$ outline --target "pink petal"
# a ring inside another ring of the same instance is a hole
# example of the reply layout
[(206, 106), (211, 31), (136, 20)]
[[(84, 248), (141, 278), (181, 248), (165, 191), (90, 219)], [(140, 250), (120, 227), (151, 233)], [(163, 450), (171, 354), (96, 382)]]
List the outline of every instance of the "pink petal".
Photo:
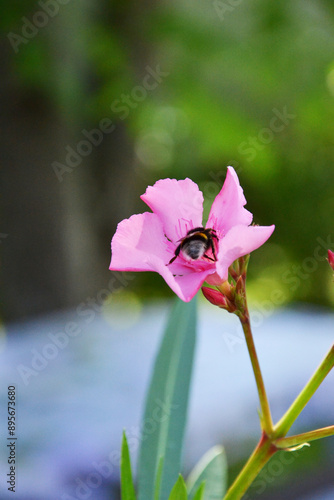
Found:
[(226, 280), (228, 276), (228, 267), (238, 258), (247, 254), (260, 247), (271, 235), (274, 230), (275, 226), (247, 226), (239, 225), (232, 228), (225, 237), (220, 240), (216, 266), (217, 272), (222, 279)]
[(328, 261), (333, 270), (334, 270), (334, 253), (330, 250), (328, 248)]
[(187, 234), (190, 229), (202, 226), (203, 200), (203, 195), (196, 184), (188, 178), (183, 180), (169, 179), (167, 178), (156, 182), (153, 187), (149, 186), (141, 198), (161, 220), (165, 234), (169, 239), (175, 243)]
[(174, 276), (172, 271), (168, 265), (167, 265), (172, 255), (169, 248), (170, 244), (165, 236), (161, 221), (155, 213), (146, 213), (134, 215), (118, 224), (117, 230), (112, 240), (112, 257), (109, 269), (121, 271), (155, 271), (159, 273), (174, 292), (184, 301), (190, 301), (198, 291), (208, 274), (213, 273), (212, 269), (206, 270), (199, 272), (188, 267), (184, 266), (179, 266), (178, 270), (185, 273), (183, 276)]
[(220, 286), (226, 279), (226, 278), (223, 280), (216, 271), (215, 273), (214, 273), (207, 277), (206, 282), (211, 285), (214, 286)]
[(238, 177), (233, 167), (228, 167), (226, 178), (223, 186), (220, 192), (215, 199), (211, 208), (208, 221), (206, 227), (215, 229), (220, 236), (226, 235), (230, 228), (237, 225), (243, 225), (247, 226), (251, 224), (252, 220), (252, 215), (247, 209), (243, 208), (246, 202)]
[(186, 302), (188, 302), (194, 297), (201, 287), (207, 277), (212, 271), (204, 271), (200, 272), (196, 272), (180, 277), (174, 277), (175, 281), (178, 288), (175, 287), (170, 283), (166, 280), (169, 285), (172, 289), (180, 298)]
[(174, 276), (169, 267), (164, 265), (158, 265), (155, 270), (161, 275), (169, 286), (180, 299), (186, 302), (190, 301), (196, 294), (204, 282), (206, 278), (212, 271), (207, 270), (199, 272), (189, 272), (181, 276)]
[(144, 271), (155, 270), (155, 261), (158, 260), (168, 263), (171, 257), (167, 249), (166, 240), (161, 223), (157, 215), (146, 212), (146, 213), (134, 215), (118, 224), (116, 232), (112, 240), (111, 246), (112, 250), (112, 257), (109, 270), (131, 271)]

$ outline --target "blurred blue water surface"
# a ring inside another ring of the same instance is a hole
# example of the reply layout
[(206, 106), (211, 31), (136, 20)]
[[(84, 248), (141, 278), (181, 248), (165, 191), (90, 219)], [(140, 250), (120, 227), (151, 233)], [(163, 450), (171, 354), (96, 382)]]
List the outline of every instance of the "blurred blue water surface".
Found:
[[(8, 474), (7, 427), (7, 386), (16, 385), (17, 437), (17, 469), (16, 500), (73, 500), (84, 499), (105, 500), (113, 498), (112, 487), (119, 480), (119, 453), (122, 429), (126, 429), (129, 436), (134, 466), (140, 440), (140, 419), (152, 365), (168, 316), (169, 304), (144, 305), (137, 313), (118, 311), (109, 316), (99, 313), (84, 316), (77, 310), (4, 326), (0, 366), (1, 380), (1, 441), (0, 454), (2, 479)], [(244, 451), (231, 443), (258, 439), (260, 431), (257, 413), (258, 401), (255, 383), (241, 328), (236, 317), (207, 304), (200, 303), (199, 330), (185, 446), (185, 470), (189, 470), (206, 450), (218, 443), (227, 444), (228, 460), (232, 462), (240, 458)], [(334, 314), (327, 311), (288, 309), (254, 315), (254, 338), (275, 421), (281, 417), (333, 344), (334, 334)], [(320, 426), (332, 425), (334, 421), (334, 372), (330, 374), (294, 425), (293, 431), (300, 432)], [(334, 499), (334, 491), (310, 497), (304, 495), (301, 500)], [(0, 488), (0, 499), (13, 498), (3, 479)], [(328, 438), (330, 448), (334, 454), (333, 438)]]

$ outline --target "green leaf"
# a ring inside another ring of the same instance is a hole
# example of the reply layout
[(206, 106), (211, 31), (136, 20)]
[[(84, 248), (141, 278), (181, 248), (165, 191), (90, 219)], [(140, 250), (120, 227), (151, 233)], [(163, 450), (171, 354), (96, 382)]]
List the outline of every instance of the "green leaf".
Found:
[(168, 499), (169, 500), (187, 500), (187, 490), (186, 485), (182, 476), (180, 474), (174, 486)]
[(163, 464), (164, 461), (162, 456), (159, 461), (159, 463), (156, 475), (155, 483), (154, 500), (159, 500), (160, 495), (161, 479)]
[(221, 500), (226, 492), (227, 486), (227, 462), (224, 449), (220, 446), (215, 446), (207, 452), (193, 469), (188, 478), (187, 483), (189, 494), (189, 500), (197, 500), (196, 494), (198, 493), (198, 489), (203, 482), (205, 482), (205, 490), (203, 500)]
[(204, 500), (204, 494), (205, 486), (205, 482), (203, 481), (198, 489), (194, 495), (193, 500)]
[(136, 500), (135, 490), (132, 477), (130, 456), (129, 451), (127, 439), (124, 431), (123, 434), (121, 455), (121, 462), (120, 466), (121, 472), (121, 496), (122, 500)]
[[(189, 390), (196, 336), (196, 299), (187, 304), (178, 299), (172, 310), (161, 346), (156, 359), (152, 378), (147, 398), (142, 427), (142, 435), (138, 466), (138, 500), (166, 500), (176, 480), (181, 469), (181, 454), (187, 411)], [(160, 473), (160, 493), (158, 497), (154, 495), (159, 463), (161, 468)], [(163, 463), (161, 466), (161, 458), (163, 458)]]

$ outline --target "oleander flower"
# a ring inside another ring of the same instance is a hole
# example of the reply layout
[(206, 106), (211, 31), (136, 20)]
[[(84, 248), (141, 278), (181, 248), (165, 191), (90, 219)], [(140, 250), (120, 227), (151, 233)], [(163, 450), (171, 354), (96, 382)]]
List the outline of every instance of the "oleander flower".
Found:
[(154, 271), (160, 274), (173, 291), (184, 301), (190, 301), (205, 281), (212, 285), (219, 285), (227, 279), (229, 266), (237, 259), (260, 247), (272, 234), (275, 226), (251, 226), (253, 215), (244, 208), (246, 201), (236, 173), (232, 167), (228, 167), (224, 185), (214, 201), (205, 228), (202, 221), (203, 209), (203, 195), (196, 184), (188, 178), (183, 180), (163, 179), (148, 187), (141, 199), (149, 206), (152, 211), (134, 215), (118, 224), (116, 232), (111, 242), (112, 256), (109, 269), (119, 271)]

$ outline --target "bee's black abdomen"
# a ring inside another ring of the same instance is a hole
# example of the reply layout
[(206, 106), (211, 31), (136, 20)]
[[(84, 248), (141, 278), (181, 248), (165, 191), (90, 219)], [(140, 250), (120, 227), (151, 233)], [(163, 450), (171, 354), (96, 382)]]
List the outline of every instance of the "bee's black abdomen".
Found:
[(196, 260), (203, 256), (207, 249), (207, 243), (206, 241), (201, 239), (201, 240), (197, 237), (197, 238), (192, 240), (190, 239), (187, 241), (182, 245), (182, 252), (186, 255), (192, 259)]

